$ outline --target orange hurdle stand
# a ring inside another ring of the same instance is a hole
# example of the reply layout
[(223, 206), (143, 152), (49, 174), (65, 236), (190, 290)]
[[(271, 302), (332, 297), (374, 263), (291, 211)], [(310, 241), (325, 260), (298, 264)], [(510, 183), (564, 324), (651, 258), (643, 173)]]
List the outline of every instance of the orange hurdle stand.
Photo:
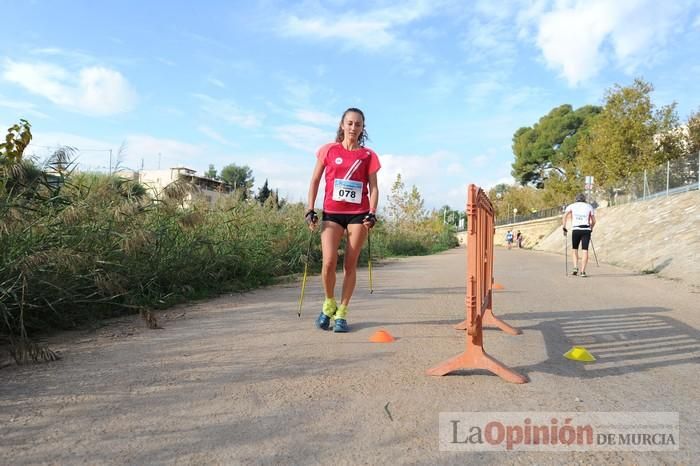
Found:
[(466, 369), (485, 369), (512, 383), (527, 383), (527, 378), (510, 369), (486, 353), (483, 347), (483, 326), (495, 326), (507, 333), (515, 335), (521, 332), (497, 318), (492, 311), (493, 284), (494, 218), (493, 206), (484, 191), (473, 183), (468, 186), (467, 218), (467, 268), (466, 319), (455, 327), (466, 331), (466, 351), (441, 363), (427, 371), (428, 375), (441, 376), (457, 370)]

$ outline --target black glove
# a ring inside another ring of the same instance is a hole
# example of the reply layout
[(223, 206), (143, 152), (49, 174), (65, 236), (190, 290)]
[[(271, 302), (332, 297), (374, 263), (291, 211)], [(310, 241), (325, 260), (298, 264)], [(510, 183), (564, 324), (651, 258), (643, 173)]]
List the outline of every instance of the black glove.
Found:
[(314, 210), (310, 210), (306, 212), (305, 216), (305, 220), (308, 225), (315, 224), (318, 222), (318, 216)]
[(568, 231), (566, 227), (562, 227), (563, 229), (563, 234), (566, 235), (567, 235)]
[(363, 222), (365, 224), (370, 224), (368, 225), (367, 225), (369, 229), (373, 228), (377, 221), (376, 215), (373, 213), (369, 213), (364, 217)]

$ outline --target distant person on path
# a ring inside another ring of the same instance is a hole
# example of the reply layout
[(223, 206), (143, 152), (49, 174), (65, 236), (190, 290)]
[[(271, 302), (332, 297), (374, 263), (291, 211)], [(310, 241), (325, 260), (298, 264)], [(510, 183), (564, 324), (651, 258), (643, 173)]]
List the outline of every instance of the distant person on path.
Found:
[(513, 242), (513, 235), (512, 230), (509, 229), (506, 234), (506, 238), (507, 248), (510, 249), (512, 248)]
[[(322, 279), (325, 297), (321, 312), (316, 321), (316, 327), (328, 331), (331, 319), (334, 320), (333, 332), (347, 332), (349, 328), (347, 322), (348, 307), (356, 284), (356, 269), (361, 250), (370, 230), (376, 223), (376, 213), (379, 197), (377, 173), (381, 166), (376, 152), (364, 146), (367, 137), (364, 113), (356, 108), (349, 108), (343, 113), (337, 130), (336, 141), (319, 147), (316, 156), (317, 160), (311, 179), (308, 194), (308, 209), (304, 218), (312, 231), (317, 227), (318, 217), (314, 209), (320, 181), (325, 171), (325, 189), (322, 214), (321, 241), (323, 261), (322, 270)], [(344, 258), (344, 277), (340, 305), (335, 299), (336, 271), (339, 245), (343, 236), (347, 231), (347, 237)]]
[[(586, 202), (585, 195), (581, 193), (576, 196), (575, 202), (566, 207), (562, 222), (564, 234), (566, 235), (568, 231), (566, 227), (568, 219), (571, 219), (572, 227), (572, 255), (574, 266), (572, 274), (587, 278), (586, 269), (588, 258), (588, 248), (591, 237), (592, 230), (596, 222), (594, 208)], [(579, 270), (579, 263), (578, 250), (580, 244), (582, 249), (581, 266)]]
[(516, 243), (518, 248), (522, 248), (522, 246), (523, 236), (519, 229), (516, 234)]

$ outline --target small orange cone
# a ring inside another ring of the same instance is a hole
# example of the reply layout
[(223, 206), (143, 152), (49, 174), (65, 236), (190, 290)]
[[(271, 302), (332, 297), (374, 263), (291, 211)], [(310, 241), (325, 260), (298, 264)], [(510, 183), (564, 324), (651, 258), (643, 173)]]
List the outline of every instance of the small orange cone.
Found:
[(493, 283), (492, 288), (492, 289), (496, 290), (500, 290), (504, 289), (504, 286), (498, 283)]
[(370, 342), (379, 343), (385, 343), (394, 342), (395, 338), (391, 334), (385, 330), (377, 330), (370, 338)]

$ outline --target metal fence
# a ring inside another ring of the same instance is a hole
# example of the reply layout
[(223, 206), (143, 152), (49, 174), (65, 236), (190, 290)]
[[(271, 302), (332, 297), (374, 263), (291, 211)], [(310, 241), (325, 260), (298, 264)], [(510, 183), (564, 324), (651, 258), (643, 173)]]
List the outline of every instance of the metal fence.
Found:
[(653, 169), (646, 170), (630, 178), (621, 188), (615, 189), (612, 197), (609, 201), (611, 205), (616, 205), (663, 196), (700, 189), (700, 153), (685, 156), (668, 162)]
[(517, 223), (556, 216), (562, 214), (562, 209), (559, 205), (558, 207), (554, 207), (540, 210), (526, 214), (520, 215), (512, 215), (496, 219), (495, 224), (497, 226), (513, 223)]
[[(610, 193), (594, 191), (589, 198), (595, 206), (604, 199), (608, 201), (609, 205), (617, 205), (681, 193), (700, 189), (700, 153), (685, 156), (668, 162), (650, 170), (646, 170), (631, 177), (618, 188), (613, 190), (612, 198), (608, 199)], [(523, 222), (537, 219), (557, 216), (563, 213), (563, 206), (558, 206), (524, 215), (510, 216), (498, 218), (494, 224), (501, 225)]]

